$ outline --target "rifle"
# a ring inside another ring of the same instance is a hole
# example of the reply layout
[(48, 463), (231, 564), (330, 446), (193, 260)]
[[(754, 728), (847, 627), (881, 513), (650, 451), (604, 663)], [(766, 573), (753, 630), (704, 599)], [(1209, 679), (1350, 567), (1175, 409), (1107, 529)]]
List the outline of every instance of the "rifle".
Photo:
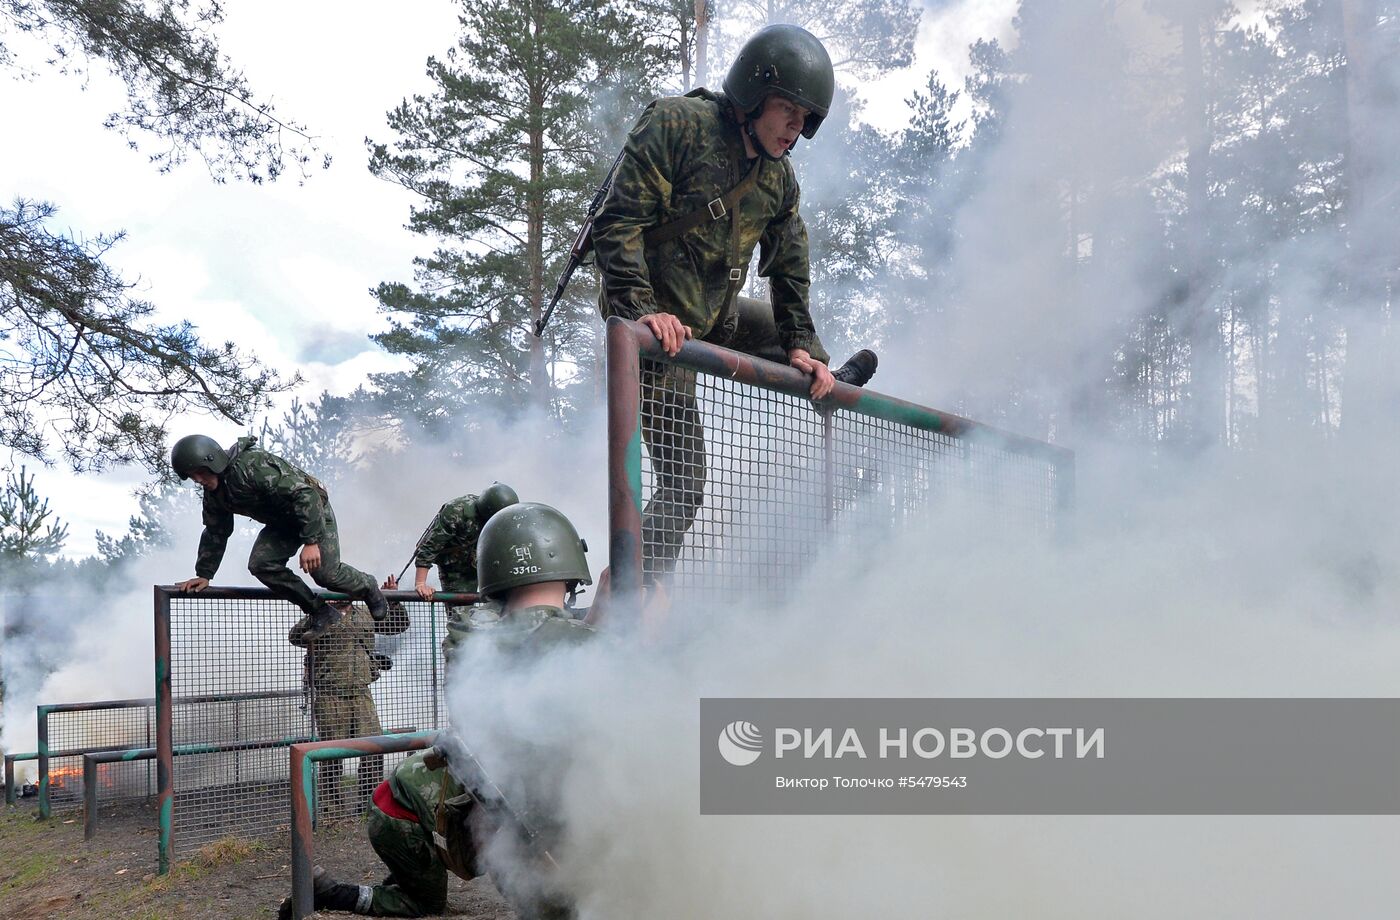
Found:
[(457, 736), (443, 732), (423, 762), (431, 769), (436, 768), (435, 760), (442, 762), (462, 783), (467, 795), (494, 816), (502, 818), (519, 832), (529, 847), (543, 856), (553, 868), (558, 869), (558, 863), (540, 840), (539, 835), (511, 805), (503, 790), (489, 777), (477, 758)]
[(592, 230), (595, 219), (610, 191), (615, 174), (625, 154), (625, 148), (619, 154), (595, 193), (586, 213), (585, 219), (570, 250), (568, 260), (560, 275), (548, 306), (533, 328), (535, 337), (541, 337), (573, 274), (593, 248)]
[(401, 581), (408, 568), (412, 565), (415, 559), (419, 548), (436, 521), (437, 515), (435, 514), (416, 542), (414, 550), (410, 558), (401, 571), (396, 581)]

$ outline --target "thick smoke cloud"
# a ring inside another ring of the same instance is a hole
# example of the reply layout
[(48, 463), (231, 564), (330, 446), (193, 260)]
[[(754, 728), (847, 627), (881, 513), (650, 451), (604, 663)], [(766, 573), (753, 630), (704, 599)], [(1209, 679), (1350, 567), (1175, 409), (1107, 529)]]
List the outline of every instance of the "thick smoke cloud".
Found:
[[(534, 772), (510, 756), (511, 745), (527, 738), (555, 740), (567, 836), (560, 855), (585, 917), (846, 918), (865, 915), (986, 917), (1381, 916), (1395, 903), (1393, 817), (706, 817), (698, 814), (698, 700), (705, 696), (1396, 696), (1400, 579), (1394, 439), (1375, 431), (1359, 452), (1298, 432), (1255, 450), (1206, 450), (1184, 457), (1061, 425), (1056, 434), (1078, 453), (1080, 501), (1073, 540), (1054, 545), (979, 530), (978, 522), (943, 509), (903, 533), (857, 535), (858, 553), (814, 559), (808, 579), (776, 610), (736, 597), (648, 646), (623, 637), (545, 659), (529, 678), (479, 670), (452, 688), (453, 715), (507, 771)], [(1153, 201), (1117, 191), (1181, 152), (1181, 130), (1169, 119), (1165, 61), (1180, 51), (1172, 4), (1042, 6), (1024, 67), (1035, 74), (1011, 99), (997, 145), (982, 150), (984, 184), (949, 200), (957, 240), (947, 267), (959, 308), (910, 318), (932, 326), (907, 342), (938, 342), (935, 355), (891, 342), (876, 383), (882, 390), (947, 406), (955, 395), (1029, 425), (1044, 415), (1006, 410), (1007, 393), (1031, 391), (1039, 406), (1065, 407), (1102, 380), (1124, 324), (1164, 296)], [(1266, 253), (1235, 246), (1230, 215), (1214, 214), (1229, 271), (1249, 273), (1267, 262), (1285, 266), (1272, 280), (1281, 298), (1306, 302), (1324, 287), (1316, 272), (1337, 265), (1336, 240), (1287, 240)], [(1116, 194), (1099, 196), (1078, 216), (1116, 256), (1088, 277), (1068, 269), (1065, 178)], [(1123, 44), (1103, 46), (1107, 9)], [(1396, 125), (1395, 111), (1373, 111), (1374, 123)]]
[[(442, 502), (501, 480), (513, 486), (524, 501), (540, 501), (564, 509), (590, 544), (595, 570), (602, 569), (606, 540), (604, 439), (588, 434), (604, 430), (601, 413), (582, 418), (572, 434), (560, 432), (552, 420), (529, 415), (512, 423), (485, 421), (468, 443), (428, 445), (412, 439), (368, 455), (363, 464), (349, 469), (330, 491), (340, 527), (343, 559), (379, 577), (397, 573), (411, 557), (415, 542)], [(6, 751), (35, 750), (34, 705), (154, 696), (154, 659), (151, 584), (169, 584), (191, 577), (201, 527), (198, 500), (192, 497), (184, 511), (170, 520), (171, 545), (136, 561), (117, 584), (90, 585), (86, 592), (6, 598), (8, 632), (3, 659), (7, 683), (3, 745)], [(246, 570), (246, 560), (259, 526), (243, 520), (230, 540), (215, 584), (260, 587)], [(402, 586), (412, 587), (411, 567)]]

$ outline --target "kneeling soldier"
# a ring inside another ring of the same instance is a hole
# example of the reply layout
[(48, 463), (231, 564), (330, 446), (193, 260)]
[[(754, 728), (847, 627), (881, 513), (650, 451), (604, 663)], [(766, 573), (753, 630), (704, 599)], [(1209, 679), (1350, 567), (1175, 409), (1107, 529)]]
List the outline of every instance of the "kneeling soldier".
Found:
[[(448, 871), (468, 880), (487, 871), (522, 920), (551, 920), (573, 916), (568, 899), (550, 889), (553, 860), (546, 848), (558, 829), (528, 825), (463, 744), (450, 737), (431, 750), (409, 756), (375, 792), (367, 821), (371, 845), (390, 872), (380, 885), (364, 886), (338, 883), (317, 867), (314, 888), (315, 909), (344, 910), (366, 915), (412, 917), (440, 914), (446, 905)], [(474, 607), (470, 616), (452, 623), (444, 650), (450, 664), (464, 651), (462, 643), (489, 641), (521, 666), (556, 644), (575, 644), (596, 632), (565, 609), (565, 601), (580, 584), (592, 584), (585, 556), (586, 546), (564, 514), (544, 504), (514, 504), (492, 517), (481, 532), (479, 544), (480, 592), (497, 603)], [(520, 858), (513, 872), (500, 872), (482, 856), (499, 843)], [(291, 917), (290, 899), (283, 904), (282, 918)]]

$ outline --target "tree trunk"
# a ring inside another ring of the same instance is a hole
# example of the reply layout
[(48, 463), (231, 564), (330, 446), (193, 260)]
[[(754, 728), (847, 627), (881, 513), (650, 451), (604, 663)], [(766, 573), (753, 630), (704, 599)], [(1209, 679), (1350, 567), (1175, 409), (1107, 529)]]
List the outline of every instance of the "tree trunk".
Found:
[(1182, 295), (1178, 307), (1183, 313), (1183, 328), (1190, 351), (1190, 376), (1185, 420), (1188, 440), (1193, 448), (1204, 448), (1221, 442), (1224, 425), (1224, 372), (1219, 323), (1210, 297), (1208, 262), (1208, 163), (1211, 140), (1207, 111), (1200, 11), (1194, 2), (1181, 5), (1182, 57), (1187, 152)]
[(695, 0), (695, 86), (706, 86), (707, 75), (708, 27), (710, 19), (710, 13), (708, 0)]
[[(543, 73), (537, 73), (530, 89), (528, 144), (529, 189), (527, 199), (527, 237), (528, 289), (531, 329), (537, 324), (542, 314), (545, 294), (544, 272), (545, 178), (544, 149), (544, 90), (541, 84)], [(531, 401), (540, 408), (547, 408), (551, 389), (547, 371), (543, 339), (532, 335), (530, 340), (529, 372)], [(532, 30), (535, 50), (542, 47), (540, 10), (536, 9), (533, 17)], [(537, 61), (536, 66), (543, 67), (542, 61)]]
[(1393, 388), (1382, 348), (1386, 330), (1383, 255), (1376, 245), (1391, 238), (1373, 202), (1373, 182), (1378, 154), (1370, 121), (1377, 114), (1373, 107), (1374, 77), (1373, 39), (1377, 21), (1375, 0), (1342, 0), (1341, 11), (1346, 58), (1346, 103), (1347, 137), (1343, 220), (1347, 258), (1345, 262), (1345, 318), (1346, 346), (1343, 371), (1341, 425), (1345, 441), (1353, 445), (1390, 434), (1394, 427), (1393, 414), (1385, 410)]

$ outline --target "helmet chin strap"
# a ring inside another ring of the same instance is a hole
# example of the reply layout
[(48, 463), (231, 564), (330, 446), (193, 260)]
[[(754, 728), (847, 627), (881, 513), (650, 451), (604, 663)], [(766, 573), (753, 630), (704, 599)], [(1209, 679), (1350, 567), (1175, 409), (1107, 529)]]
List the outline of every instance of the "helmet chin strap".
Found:
[(793, 144), (780, 156), (774, 156), (768, 152), (767, 148), (759, 139), (754, 128), (754, 120), (762, 111), (761, 107), (746, 118), (744, 124), (744, 129), (754, 148), (763, 159), (774, 162), (780, 161), (784, 157), (790, 155)]

